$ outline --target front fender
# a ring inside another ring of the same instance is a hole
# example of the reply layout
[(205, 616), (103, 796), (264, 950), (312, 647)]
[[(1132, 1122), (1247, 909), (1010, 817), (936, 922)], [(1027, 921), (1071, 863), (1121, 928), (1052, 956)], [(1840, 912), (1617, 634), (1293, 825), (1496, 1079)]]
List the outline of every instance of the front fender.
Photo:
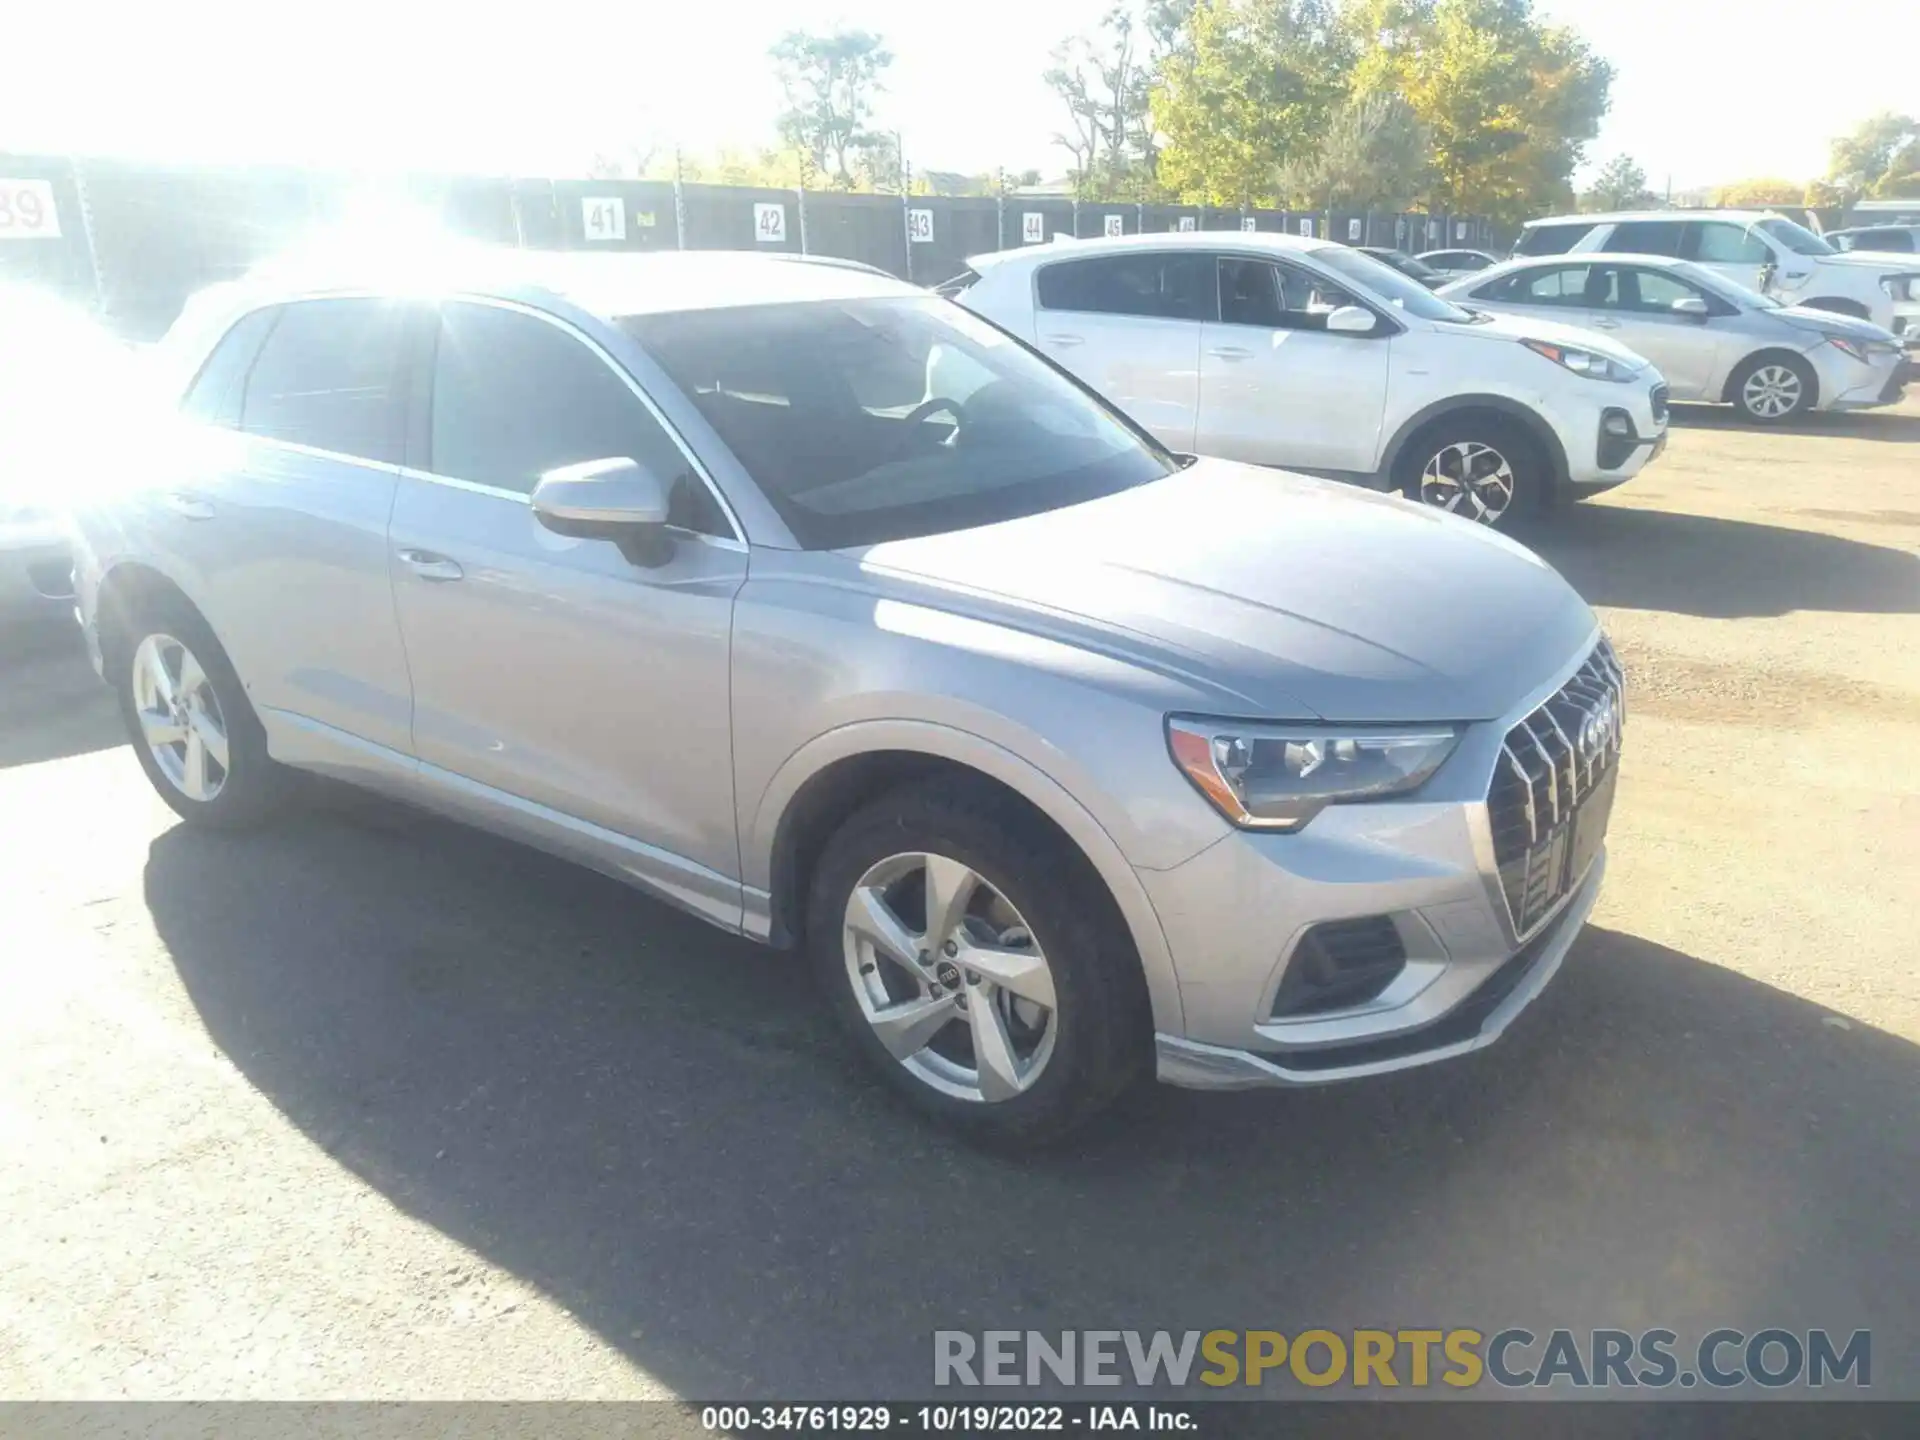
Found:
[(791, 755), (772, 776), (741, 839), (743, 876), (747, 889), (745, 929), (763, 940), (770, 930), (769, 895), (775, 846), (782, 817), (806, 782), (841, 760), (878, 752), (910, 752), (950, 761), (983, 773), (1021, 795), (1061, 828), (1080, 848), (1108, 888), (1130, 932), (1147, 981), (1156, 1031), (1184, 1033), (1179, 987), (1167, 941), (1155, 911), (1133, 867), (1107, 829), (1069, 791), (1031, 762), (989, 739), (952, 726), (910, 719), (873, 719), (843, 725), (816, 736)]

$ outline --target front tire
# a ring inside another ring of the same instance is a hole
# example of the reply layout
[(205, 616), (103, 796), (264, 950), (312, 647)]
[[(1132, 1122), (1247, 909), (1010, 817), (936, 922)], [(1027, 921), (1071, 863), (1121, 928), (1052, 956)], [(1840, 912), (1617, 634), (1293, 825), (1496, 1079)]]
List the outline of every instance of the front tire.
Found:
[(1055, 1140), (1094, 1118), (1144, 1073), (1151, 1058), (1151, 1025), (1138, 958), (1108, 895), (1084, 857), (1019, 806), (978, 783), (934, 781), (889, 793), (853, 815), (830, 840), (815, 871), (807, 911), (808, 951), (829, 1003), (856, 1046), (887, 1083), (918, 1108), (976, 1139), (1024, 1147)]
[(1732, 402), (1746, 420), (1756, 424), (1769, 425), (1786, 422), (1805, 414), (1814, 404), (1818, 382), (1811, 369), (1801, 357), (1780, 353), (1752, 356), (1739, 367), (1729, 384)]
[(125, 644), (117, 649), (122, 663), (117, 685), (124, 721), (139, 764), (163, 800), (187, 822), (212, 828), (237, 829), (257, 824), (275, 810), (285, 794), (285, 771), (267, 753), (264, 731), (228, 658), (202, 617), (182, 600), (160, 596), (144, 604), (128, 625)]
[(1550, 484), (1546, 461), (1538, 442), (1517, 424), (1491, 416), (1468, 416), (1442, 420), (1416, 436), (1404, 447), (1400, 487), (1410, 499), (1498, 529), (1543, 509)]

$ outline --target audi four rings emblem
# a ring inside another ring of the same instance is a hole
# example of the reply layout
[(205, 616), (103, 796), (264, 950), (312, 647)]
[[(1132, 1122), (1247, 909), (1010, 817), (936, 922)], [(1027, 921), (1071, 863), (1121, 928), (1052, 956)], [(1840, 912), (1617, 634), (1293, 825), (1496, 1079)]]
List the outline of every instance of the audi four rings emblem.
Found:
[(1591, 761), (1603, 752), (1610, 738), (1613, 729), (1616, 703), (1612, 694), (1603, 698), (1582, 724), (1578, 740), (1578, 749), (1583, 759)]

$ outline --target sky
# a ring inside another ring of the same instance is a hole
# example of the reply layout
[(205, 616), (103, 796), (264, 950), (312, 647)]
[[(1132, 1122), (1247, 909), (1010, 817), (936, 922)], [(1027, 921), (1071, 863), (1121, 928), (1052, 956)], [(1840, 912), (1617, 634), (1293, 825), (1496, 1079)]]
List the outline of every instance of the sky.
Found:
[[(82, 6), (24, 0), (8, 13), (8, 80), (0, 86), (0, 151), (66, 151), (171, 160), (303, 163), (372, 171), (412, 168), (524, 174), (579, 172), (598, 151), (756, 149), (770, 143), (780, 98), (765, 51), (784, 30), (844, 25), (880, 31), (896, 55), (878, 120), (901, 134), (915, 169), (1065, 172), (1059, 103), (1039, 79), (1059, 38), (1090, 28), (1112, 0), (715, 0), (708, 4), (583, 0), (455, 6), (408, 0), (329, 0), (329, 4), (182, 0), (163, 6), (108, 0)], [(1535, 0), (1547, 17), (1576, 26), (1616, 68), (1612, 111), (1589, 155), (1589, 168), (1622, 151), (1640, 161), (1656, 190), (1764, 175), (1803, 179), (1825, 172), (1827, 141), (1879, 109), (1920, 111), (1920, 7), (1911, 0), (1822, 0), (1807, 9), (1717, 0)]]

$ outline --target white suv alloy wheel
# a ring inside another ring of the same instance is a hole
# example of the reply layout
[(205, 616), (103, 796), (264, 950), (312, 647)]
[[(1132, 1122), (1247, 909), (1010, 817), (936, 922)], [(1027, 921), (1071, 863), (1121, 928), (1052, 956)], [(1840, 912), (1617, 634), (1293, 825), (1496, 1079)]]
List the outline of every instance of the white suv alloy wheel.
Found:
[(1511, 464), (1501, 452), (1481, 442), (1464, 440), (1444, 445), (1424, 466), (1419, 481), (1419, 497), (1423, 503), (1490, 525), (1499, 523), (1513, 503), (1516, 483)]
[(134, 710), (143, 738), (161, 775), (186, 799), (200, 803), (212, 802), (222, 791), (229, 775), (229, 741), (227, 724), (216, 695), (202, 665), (185, 644), (168, 634), (148, 634), (134, 653), (131, 678)]

